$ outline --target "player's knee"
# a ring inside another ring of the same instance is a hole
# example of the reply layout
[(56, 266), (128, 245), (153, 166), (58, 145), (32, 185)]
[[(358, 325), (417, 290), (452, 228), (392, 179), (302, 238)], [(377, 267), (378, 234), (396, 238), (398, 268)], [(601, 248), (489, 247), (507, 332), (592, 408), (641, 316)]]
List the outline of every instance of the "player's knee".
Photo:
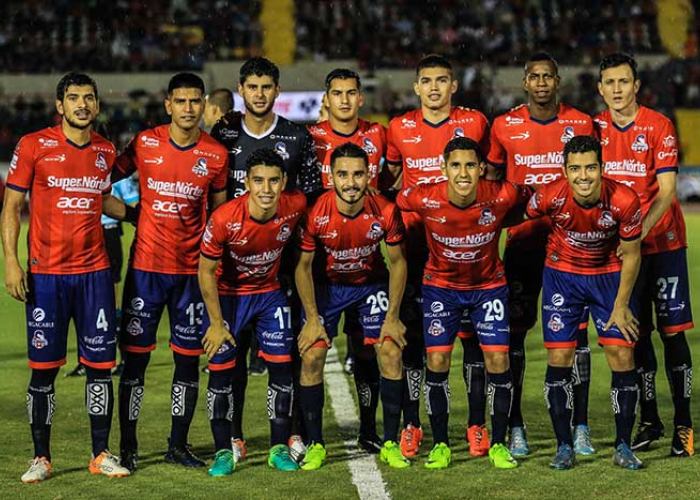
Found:
[(549, 366), (558, 367), (572, 367), (574, 362), (575, 354), (575, 348), (569, 349), (548, 349), (548, 362)]
[(428, 352), (427, 359), (428, 369), (434, 372), (444, 372), (448, 371), (450, 367), (450, 363), (451, 353), (450, 351), (445, 352), (441, 351), (432, 351)]
[(606, 357), (611, 370), (616, 372), (633, 370), (635, 368), (634, 353), (632, 348), (623, 346), (613, 345), (606, 345), (605, 348)]
[(315, 385), (321, 383), (323, 379), (323, 370), (325, 362), (326, 353), (326, 349), (318, 349), (312, 348), (307, 351), (302, 358), (302, 366), (300, 378), (301, 384), (306, 386)]
[(509, 357), (507, 351), (484, 351), (484, 357), (487, 373), (494, 373), (498, 374), (507, 372), (510, 367)]
[(401, 378), (403, 369), (402, 356), (402, 351), (394, 342), (385, 342), (383, 346), (378, 349), (378, 353), (380, 361), (381, 371), (382, 376), (389, 379), (396, 380)]

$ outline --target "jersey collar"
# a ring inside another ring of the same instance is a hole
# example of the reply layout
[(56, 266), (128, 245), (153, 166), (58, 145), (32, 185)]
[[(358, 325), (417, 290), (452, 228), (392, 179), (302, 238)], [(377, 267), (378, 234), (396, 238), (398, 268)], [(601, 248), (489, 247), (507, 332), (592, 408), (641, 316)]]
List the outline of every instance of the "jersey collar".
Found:
[(269, 129), (258, 135), (251, 132), (247, 127), (245, 123), (245, 120), (242, 116), (241, 123), (242, 129), (246, 134), (252, 138), (257, 139), (261, 139), (266, 137), (271, 134), (276, 127), (279, 119), (279, 115), (275, 114), (275, 117), (273, 122)]

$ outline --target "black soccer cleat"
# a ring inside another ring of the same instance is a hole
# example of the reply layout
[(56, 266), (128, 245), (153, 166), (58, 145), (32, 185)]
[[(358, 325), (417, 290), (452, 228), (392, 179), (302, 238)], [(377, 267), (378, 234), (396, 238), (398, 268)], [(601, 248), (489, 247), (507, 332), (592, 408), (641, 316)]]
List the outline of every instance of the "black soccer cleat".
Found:
[(191, 444), (187, 444), (181, 447), (169, 446), (168, 450), (164, 457), (165, 462), (181, 465), (185, 467), (196, 468), (206, 466), (205, 462), (198, 458), (191, 450)]
[(358, 446), (362, 448), (366, 452), (370, 454), (380, 454), (383, 444), (382, 440), (375, 434), (373, 435), (360, 435), (358, 438)]
[(121, 450), (120, 463), (123, 467), (127, 468), (132, 474), (135, 472), (138, 467), (137, 465), (138, 459), (138, 452), (135, 450)]
[(81, 363), (79, 363), (74, 369), (69, 372), (65, 373), (65, 377), (82, 377), (86, 376), (86, 370), (85, 366)]
[(646, 422), (640, 422), (638, 429), (631, 446), (632, 451), (648, 451), (652, 442), (657, 441), (664, 436), (664, 425), (659, 421), (654, 423)]

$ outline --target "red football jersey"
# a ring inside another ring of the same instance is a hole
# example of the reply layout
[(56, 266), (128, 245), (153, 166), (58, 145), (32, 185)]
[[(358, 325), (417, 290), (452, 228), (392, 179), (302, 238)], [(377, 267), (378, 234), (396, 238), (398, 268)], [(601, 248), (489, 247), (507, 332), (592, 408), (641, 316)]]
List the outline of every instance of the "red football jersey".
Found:
[(642, 214), (640, 202), (633, 190), (619, 183), (603, 177), (600, 201), (593, 207), (584, 207), (577, 203), (566, 179), (560, 179), (538, 190), (531, 198), (527, 208), (527, 215), (532, 218), (548, 216), (552, 219), (552, 228), (547, 245), (547, 256), (545, 266), (570, 273), (592, 275), (614, 272), (621, 270), (621, 261), (616, 255), (620, 240), (632, 240), (640, 238)]
[(506, 284), (504, 268), (498, 252), (500, 232), (506, 215), (513, 207), (526, 203), (532, 192), (531, 188), (514, 184), (507, 181), (489, 181), (482, 178), (477, 187), (476, 202), (462, 209), (449, 202), (447, 182), (417, 186), (403, 190), (397, 197), (397, 204), (403, 210), (417, 213), (424, 227), (430, 253), (423, 279), (423, 284), (457, 290), (478, 290), (494, 288)]
[(47, 274), (76, 274), (107, 269), (110, 265), (106, 251), (101, 223), (102, 207), (102, 195), (110, 192), (110, 172), (116, 153), (114, 145), (95, 132), (91, 133), (90, 142), (83, 146), (78, 146), (69, 140), (59, 125), (24, 136), (15, 148), (7, 179), (7, 187), (21, 192), (30, 191), (29, 269), (32, 273)]
[(403, 164), (403, 188), (411, 187), (421, 184), (438, 182), (445, 179), (440, 170), (444, 161), (443, 152), (446, 145), (452, 138), (459, 136), (471, 138), (479, 144), (485, 158), (489, 151), (489, 123), (485, 116), (477, 110), (452, 106), (449, 117), (439, 124), (433, 124), (424, 120), (421, 109), (414, 110), (391, 120), (387, 133), (387, 162)]
[[(640, 198), (643, 214), (647, 214), (660, 189), (656, 177), (660, 172), (678, 172), (678, 143), (673, 125), (669, 119), (654, 110), (641, 106), (635, 120), (624, 128), (615, 125), (608, 109), (596, 116), (595, 121), (601, 140), (605, 173), (609, 177), (632, 188)], [(642, 254), (653, 254), (687, 247), (685, 224), (679, 202), (675, 199), (671, 206), (651, 230), (642, 243)]]
[(302, 251), (321, 253), (328, 281), (335, 284), (356, 285), (371, 283), (387, 279), (388, 274), (380, 244), (383, 239), (389, 245), (399, 244), (403, 241), (405, 232), (400, 213), (396, 205), (380, 195), (365, 194), (364, 208), (357, 214), (351, 217), (338, 211), (335, 191), (326, 191), (308, 211), (307, 216), (301, 226), (301, 247)]
[(329, 176), (331, 170), (330, 160), (333, 150), (344, 143), (350, 142), (363, 148), (369, 158), (369, 169), (371, 177), (370, 185), (376, 188), (382, 159), (385, 155), (386, 149), (386, 130), (381, 124), (373, 123), (360, 119), (357, 128), (354, 133), (347, 135), (342, 134), (333, 130), (329, 120), (324, 121), (318, 124), (308, 126), (308, 129), (314, 140), (317, 155), (322, 167), (322, 180), (324, 188), (328, 189), (332, 188)]
[(181, 149), (169, 136), (169, 125), (163, 125), (140, 133), (131, 141), (124, 152), (117, 158), (115, 166), (125, 175), (131, 175), (135, 170), (139, 171), (141, 208), (132, 250), (131, 266), (135, 269), (166, 274), (197, 274), (200, 240), (205, 227), (207, 202), (209, 191), (222, 191), (226, 189), (228, 157), (226, 149), (209, 135), (203, 132), (195, 144)]
[[(536, 188), (563, 177), (563, 149), (568, 140), (577, 135), (594, 135), (594, 129), (591, 117), (568, 105), (560, 104), (557, 115), (550, 120), (542, 121), (532, 118), (527, 105), (521, 105), (495, 119), (491, 131), (491, 149), (487, 159), (492, 165), (505, 167), (506, 179), (512, 182), (532, 186)], [(545, 245), (550, 227), (548, 219), (538, 219), (509, 229), (508, 244), (518, 244), (536, 248)]]
[(223, 295), (244, 295), (267, 292), (281, 288), (277, 277), (283, 249), (294, 235), (297, 224), (306, 211), (306, 198), (299, 190), (290, 190), (281, 194), (276, 215), (266, 222), (259, 222), (251, 217), (248, 208), (249, 192), (220, 206), (212, 215), (208, 223), (201, 242), (201, 254), (214, 260), (222, 259), (217, 271), (218, 291)]

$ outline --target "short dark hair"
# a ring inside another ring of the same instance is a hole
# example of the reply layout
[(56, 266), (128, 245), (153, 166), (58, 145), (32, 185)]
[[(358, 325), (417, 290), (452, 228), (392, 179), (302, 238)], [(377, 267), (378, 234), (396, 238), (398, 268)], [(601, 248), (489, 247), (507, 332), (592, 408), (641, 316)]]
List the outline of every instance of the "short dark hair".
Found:
[(617, 52), (604, 56), (600, 63), (599, 76), (599, 80), (602, 81), (602, 72), (607, 69), (628, 64), (632, 71), (634, 80), (638, 80), (638, 75), (637, 64), (633, 56), (622, 52)]
[(203, 80), (198, 76), (192, 73), (187, 72), (183, 72), (175, 75), (170, 79), (167, 90), (168, 95), (172, 95), (173, 91), (180, 88), (192, 88), (199, 89), (204, 96), (205, 90), (205, 86)]
[(234, 104), (232, 90), (224, 88), (220, 88), (212, 91), (208, 96), (208, 101), (213, 104), (219, 107), (222, 113), (226, 114), (232, 109)]
[(248, 77), (255, 75), (259, 77), (263, 76), (267, 76), (271, 77), (276, 85), (278, 85), (280, 76), (279, 68), (271, 61), (264, 57), (254, 57), (245, 62), (241, 67), (239, 73), (239, 82), (242, 86)]
[(267, 148), (262, 148), (254, 151), (247, 157), (245, 165), (247, 175), (253, 167), (262, 165), (270, 167), (278, 167), (284, 174), (284, 163), (282, 158), (278, 153), (271, 149)]
[(358, 91), (361, 89), (361, 81), (360, 77), (358, 73), (350, 69), (344, 68), (337, 68), (328, 73), (325, 79), (325, 85), (327, 90), (330, 88), (331, 84), (334, 79), (340, 79), (344, 80), (351, 79), (356, 79)]
[(359, 146), (353, 143), (346, 142), (335, 149), (332, 153), (330, 159), (331, 171), (333, 171), (338, 158), (358, 158), (362, 159), (366, 168), (369, 168), (369, 161), (367, 153)]
[(600, 142), (598, 139), (592, 136), (584, 135), (572, 137), (565, 145), (563, 152), (564, 166), (567, 166), (569, 154), (592, 152), (596, 153), (598, 163), (603, 167), (602, 154), (602, 150)]
[(96, 98), (98, 98), (98, 89), (95, 80), (86, 74), (75, 72), (70, 72), (62, 77), (58, 83), (56, 89), (56, 99), (59, 101), (63, 101), (66, 92), (69, 86), (73, 85), (78, 86), (92, 86)]
[(477, 142), (469, 138), (460, 136), (452, 138), (444, 148), (443, 157), (446, 164), (451, 151), (452, 152), (457, 150), (474, 151), (480, 163), (484, 161), (483, 155)]
[(524, 68), (525, 74), (527, 74), (529, 65), (534, 62), (541, 62), (545, 61), (551, 63), (555, 70), (555, 74), (559, 75), (558, 74), (558, 64), (552, 55), (547, 52), (539, 52), (532, 55), (526, 62)]
[(435, 54), (430, 54), (421, 59), (418, 64), (416, 70), (416, 76), (419, 75), (421, 70), (428, 68), (444, 68), (448, 70), (452, 73), (453, 68), (449, 60), (441, 55)]

